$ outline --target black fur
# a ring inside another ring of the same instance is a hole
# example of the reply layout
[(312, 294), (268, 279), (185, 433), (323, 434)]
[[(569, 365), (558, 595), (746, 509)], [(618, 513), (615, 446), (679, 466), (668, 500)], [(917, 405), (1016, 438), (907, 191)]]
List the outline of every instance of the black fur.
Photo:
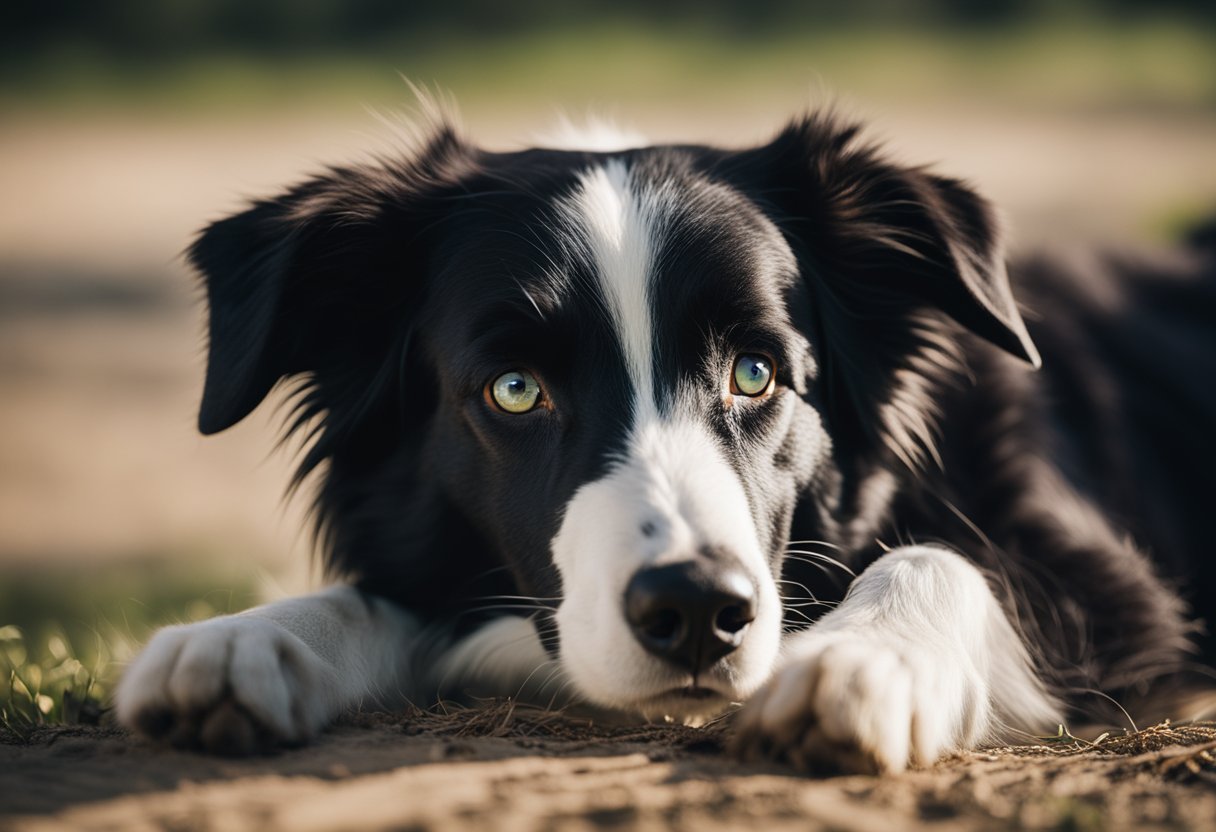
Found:
[[(824, 540), (856, 568), (881, 555), (882, 544), (942, 540), (990, 570), (1049, 681), (1080, 712), (1099, 714), (1104, 694), (1129, 703), (1159, 677), (1179, 677), (1194, 659), (1196, 616), (1211, 617), (1215, 573), (1202, 528), (1216, 485), (1216, 267), (1209, 249), (1165, 263), (1102, 259), (1077, 267), (1046, 259), (1021, 262), (1009, 277), (989, 206), (962, 183), (889, 163), (850, 126), (820, 115), (797, 121), (766, 146), (738, 153), (701, 147), (658, 147), (617, 154), (649, 180), (676, 183), (686, 200), (659, 278), (660, 384), (719, 372), (735, 347), (759, 346), (777, 357), (785, 403), (715, 424), (767, 530), (774, 570), (830, 599), (844, 588), (805, 563), (782, 560), (788, 540)], [(488, 593), (555, 597), (562, 591), (548, 551), (563, 507), (578, 487), (604, 472), (627, 427), (628, 378), (593, 283), (563, 242), (554, 205), (602, 155), (540, 149), (502, 155), (480, 151), (444, 127), (414, 157), (334, 170), (206, 229), (189, 254), (206, 281), (211, 313), (209, 366), (199, 425), (208, 434), (239, 422), (282, 378), (298, 378), (295, 429), (311, 439), (299, 477), (322, 467), (316, 501), (328, 567), (434, 622), (457, 622)], [(508, 357), (543, 367), (561, 417), (500, 420), (483, 407), (478, 392)], [(761, 216), (778, 226), (797, 262), (771, 261)], [(831, 459), (816, 459), (806, 439), (820, 415), (831, 441)], [(777, 406), (795, 411), (782, 433)]]

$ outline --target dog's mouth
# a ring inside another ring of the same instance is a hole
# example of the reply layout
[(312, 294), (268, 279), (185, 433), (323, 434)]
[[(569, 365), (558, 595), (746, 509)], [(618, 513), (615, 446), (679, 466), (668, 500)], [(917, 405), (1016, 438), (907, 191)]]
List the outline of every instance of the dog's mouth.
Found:
[(675, 688), (662, 695), (663, 698), (683, 699), (693, 701), (699, 701), (708, 700), (716, 698), (723, 698), (723, 694), (718, 691), (711, 688), (693, 684), (686, 686)]
[(717, 714), (728, 707), (733, 697), (725, 691), (694, 682), (670, 688), (648, 697), (636, 706), (639, 712), (651, 719), (662, 719), (682, 721), (705, 718)]

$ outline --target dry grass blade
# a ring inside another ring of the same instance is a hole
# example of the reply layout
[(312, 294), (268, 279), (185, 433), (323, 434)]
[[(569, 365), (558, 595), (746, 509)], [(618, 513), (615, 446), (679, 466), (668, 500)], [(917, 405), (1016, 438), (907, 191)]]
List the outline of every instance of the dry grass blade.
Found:
[(1144, 729), (1116, 734), (1105, 733), (1092, 742), (1073, 736), (1062, 727), (1059, 735), (1039, 744), (988, 749), (986, 753), (995, 756), (1026, 757), (1052, 757), (1127, 758), (1127, 764), (1160, 776), (1178, 779), (1197, 779), (1216, 784), (1216, 722), (1200, 722), (1177, 724), (1167, 721)]

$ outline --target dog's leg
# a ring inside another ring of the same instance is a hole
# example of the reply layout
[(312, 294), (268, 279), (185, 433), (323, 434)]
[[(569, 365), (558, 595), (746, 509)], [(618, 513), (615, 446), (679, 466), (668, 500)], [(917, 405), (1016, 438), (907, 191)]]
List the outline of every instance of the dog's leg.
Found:
[(394, 702), (402, 699), (406, 661), (416, 626), (407, 614), (389, 602), (363, 594), (350, 587), (333, 587), (314, 594), (266, 605), (242, 613), (160, 630), (126, 671), (115, 692), (115, 710), (122, 725), (154, 738), (222, 753), (248, 753), (276, 745), (304, 743), (341, 712), (364, 702)]
[(963, 557), (939, 547), (918, 546), (898, 549), (881, 557), (856, 580), (842, 604), (808, 629), (789, 637), (783, 663), (771, 681), (748, 703), (738, 724), (737, 746), (745, 756), (783, 758), (803, 767), (821, 766), (852, 771), (898, 771), (911, 762), (929, 764), (948, 751), (972, 747), (1011, 731), (1041, 732), (1055, 729), (1061, 710), (1038, 679), (1024, 643), (1003, 612), (981, 572)]

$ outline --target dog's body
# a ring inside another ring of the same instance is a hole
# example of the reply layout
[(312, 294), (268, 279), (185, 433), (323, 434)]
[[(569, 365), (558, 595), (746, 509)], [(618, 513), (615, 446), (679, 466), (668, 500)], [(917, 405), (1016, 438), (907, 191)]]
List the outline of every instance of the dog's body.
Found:
[(199, 425), (208, 434), (240, 421), (282, 377), (305, 377), (295, 426), (314, 436), (300, 476), (323, 465), (317, 504), (328, 564), (353, 584), (234, 616), (162, 631), (125, 675), (116, 698), (120, 720), (147, 733), (219, 749), (303, 741), (349, 707), (470, 692), (576, 701), (643, 716), (703, 717), (749, 699), (738, 725), (739, 749), (758, 755), (888, 770), (1019, 732), (1041, 733), (1112, 698), (1132, 706), (1156, 680), (1173, 691), (1193, 658), (1194, 615), (1212, 615), (1166, 582), (1212, 585), (1200, 527), (1216, 478), (1209, 428), (1216, 422), (1216, 284), (1211, 257), (1199, 254), (1147, 276), (1125, 261), (1077, 270), (1036, 262), (1014, 273), (1018, 312), (989, 208), (961, 183), (889, 164), (830, 117), (798, 120), (766, 147), (735, 152), (695, 146), (486, 154), (442, 127), (414, 157), (334, 171), (207, 229), (190, 254), (208, 282), (212, 350)]

